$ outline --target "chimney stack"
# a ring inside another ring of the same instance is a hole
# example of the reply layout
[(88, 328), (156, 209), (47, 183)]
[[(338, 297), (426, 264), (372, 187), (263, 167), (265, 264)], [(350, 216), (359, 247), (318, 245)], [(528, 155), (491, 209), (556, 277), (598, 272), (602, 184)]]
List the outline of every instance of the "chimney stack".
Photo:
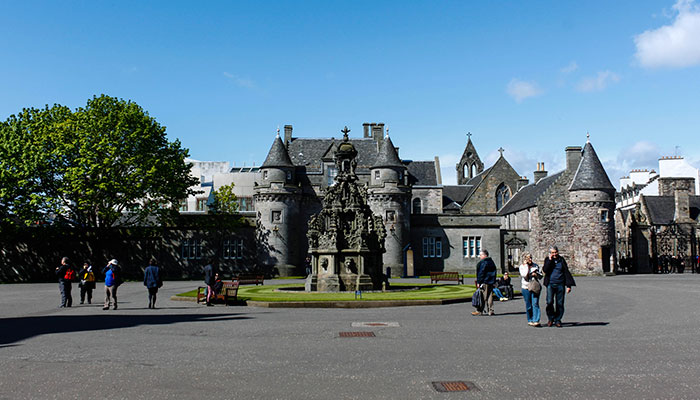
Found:
[(534, 183), (537, 184), (539, 180), (547, 176), (548, 172), (545, 169), (545, 167), (544, 162), (541, 162), (537, 163), (537, 169), (534, 173)]
[(382, 141), (383, 143), (384, 133), (384, 123), (371, 123), (370, 125), (372, 133), (372, 137), (376, 141), (378, 150), (379, 149), (381, 149)]
[(522, 176), (518, 179), (517, 184), (517, 188), (516, 192), (520, 190), (523, 187), (528, 185), (529, 184), (529, 180), (526, 176)]
[(370, 124), (368, 123), (363, 123), (363, 133), (364, 133), (363, 137), (366, 138), (370, 138), (372, 137), (370, 131)]
[(292, 137), (292, 133), (293, 129), (292, 125), (284, 125), (284, 143), (288, 148), (288, 146), (291, 141)]
[(566, 158), (566, 167), (567, 171), (575, 172), (580, 164), (582, 157), (582, 148), (579, 146), (570, 146), (565, 148)]

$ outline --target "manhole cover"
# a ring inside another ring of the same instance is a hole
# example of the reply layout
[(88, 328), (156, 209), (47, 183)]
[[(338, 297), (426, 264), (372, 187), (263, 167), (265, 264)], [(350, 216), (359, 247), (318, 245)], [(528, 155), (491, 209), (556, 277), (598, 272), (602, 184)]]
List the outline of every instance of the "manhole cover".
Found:
[(442, 382), (432, 382), (433, 388), (438, 392), (449, 392), (472, 391), (479, 391), (479, 389), (474, 383), (466, 381), (446, 381)]
[(397, 322), (353, 322), (351, 327), (399, 327), (399, 323)]
[(341, 337), (375, 337), (375, 336), (374, 332), (368, 331), (359, 331), (355, 332), (340, 332), (339, 335)]

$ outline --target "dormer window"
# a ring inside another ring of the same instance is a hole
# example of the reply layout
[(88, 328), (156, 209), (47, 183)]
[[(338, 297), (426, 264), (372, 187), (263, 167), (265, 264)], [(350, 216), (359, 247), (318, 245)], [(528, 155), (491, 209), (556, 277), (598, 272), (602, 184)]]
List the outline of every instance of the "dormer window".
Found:
[(291, 171), (287, 171), (286, 174), (286, 178), (287, 182), (291, 182), (292, 180), (292, 173)]
[(268, 179), (268, 172), (269, 171), (265, 170), (263, 172), (263, 179), (266, 180)]
[(374, 179), (376, 180), (380, 180), (380, 172), (379, 170), (375, 170), (374, 173)]

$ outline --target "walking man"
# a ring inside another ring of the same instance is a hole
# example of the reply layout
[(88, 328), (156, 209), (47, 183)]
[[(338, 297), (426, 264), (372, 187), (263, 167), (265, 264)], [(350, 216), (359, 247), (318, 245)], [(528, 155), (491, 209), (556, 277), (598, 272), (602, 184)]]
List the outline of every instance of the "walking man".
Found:
[(120, 271), (118, 265), (118, 261), (112, 258), (102, 272), (105, 277), (105, 293), (106, 295), (103, 310), (109, 310), (112, 301), (114, 310), (117, 310), (118, 306), (117, 301), (117, 291), (120, 281), (121, 283)]
[(562, 327), (561, 322), (564, 312), (564, 306), (565, 294), (571, 292), (571, 287), (576, 285), (572, 275), (564, 258), (560, 256), (557, 246), (551, 246), (549, 256), (544, 260), (543, 270), (545, 277), (543, 282), (547, 289), (546, 311), (548, 318), (548, 326)]
[(204, 267), (204, 281), (207, 287), (206, 306), (212, 306), (211, 299), (214, 294), (213, 288), (215, 281), (215, 273), (213, 263), (214, 265), (215, 260), (211, 259), (209, 263)]
[(56, 268), (56, 274), (58, 278), (59, 288), (61, 295), (61, 303), (60, 308), (68, 307), (72, 307), (72, 296), (71, 292), (72, 288), (71, 282), (74, 278), (75, 272), (71, 266), (68, 257), (63, 257), (61, 260), (61, 265)]
[(493, 307), (493, 289), (496, 282), (496, 273), (497, 269), (487, 250), (482, 249), (479, 256), (480, 260), (476, 267), (477, 273), (476, 286), (482, 288), (482, 294), (483, 302), (485, 306), (483, 312), (476, 311), (472, 312), (472, 315), (479, 315), (488, 312), (488, 315), (495, 315)]

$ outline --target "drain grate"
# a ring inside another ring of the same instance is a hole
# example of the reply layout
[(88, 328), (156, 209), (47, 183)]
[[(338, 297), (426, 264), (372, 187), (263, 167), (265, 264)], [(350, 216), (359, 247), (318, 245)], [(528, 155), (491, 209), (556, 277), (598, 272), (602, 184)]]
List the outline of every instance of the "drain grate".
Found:
[(354, 332), (341, 332), (339, 333), (339, 337), (375, 337), (375, 336), (374, 332), (368, 331), (358, 331)]
[(477, 391), (481, 390), (472, 382), (464, 381), (445, 381), (441, 382), (432, 382), (433, 388), (438, 392), (449, 392), (472, 391)]

